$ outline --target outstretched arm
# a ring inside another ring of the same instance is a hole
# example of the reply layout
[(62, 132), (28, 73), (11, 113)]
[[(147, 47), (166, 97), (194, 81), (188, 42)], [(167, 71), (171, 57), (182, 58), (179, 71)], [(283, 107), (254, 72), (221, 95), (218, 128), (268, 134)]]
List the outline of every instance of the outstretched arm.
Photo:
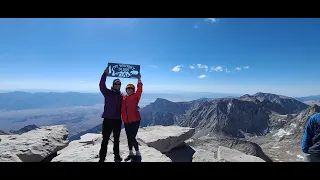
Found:
[(136, 95), (138, 100), (137, 100), (139, 103), (142, 94), (143, 88), (142, 89), (143, 85), (141, 81), (141, 76), (139, 72), (138, 76), (138, 80), (137, 87)]
[(108, 72), (108, 67), (107, 67), (101, 77), (99, 85), (100, 89), (100, 91), (105, 97), (109, 92), (110, 91), (106, 86), (106, 80)]
[(308, 122), (305, 129), (304, 134), (302, 141), (302, 150), (304, 153), (308, 153), (309, 148), (312, 144), (312, 139), (314, 135), (313, 126), (314, 123), (312, 122), (314, 121), (313, 117), (311, 117)]

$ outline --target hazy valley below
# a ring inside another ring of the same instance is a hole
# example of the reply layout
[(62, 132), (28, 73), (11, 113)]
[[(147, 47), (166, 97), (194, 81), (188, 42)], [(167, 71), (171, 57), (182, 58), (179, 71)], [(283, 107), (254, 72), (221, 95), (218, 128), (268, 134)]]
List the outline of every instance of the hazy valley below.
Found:
[[(318, 100), (315, 96), (303, 98), (294, 98), (280, 95), (265, 93), (258, 93), (251, 95), (240, 95), (205, 93), (153, 94), (145, 93), (139, 105), (142, 118), (141, 127), (154, 126), (177, 126), (194, 128), (194, 133), (187, 145), (210, 153), (216, 153), (220, 145), (246, 152), (248, 148), (252, 150), (251, 154), (270, 161), (302, 161), (303, 154), (300, 149), (301, 141), (305, 124), (311, 115), (320, 112), (320, 108), (317, 104)], [(27, 132), (38, 127), (56, 125), (65, 125), (68, 130), (69, 140), (79, 140), (82, 135), (101, 132), (103, 105), (103, 97), (99, 94), (71, 93), (35, 93), (16, 92), (0, 94), (0, 104), (2, 108), (0, 112), (0, 134), (11, 134)]]
[[(38, 93), (16, 92), (11, 92), (7, 93), (0, 93), (0, 130), (6, 131), (17, 130), (25, 126), (33, 124), (38, 126), (51, 125), (58, 125), (62, 124), (66, 125), (69, 131), (69, 136), (72, 136), (80, 132), (82, 132), (96, 126), (102, 122), (101, 115), (103, 112), (103, 107), (104, 99), (102, 95), (98, 93), (78, 93), (74, 92), (60, 93)], [(189, 101), (196, 99), (208, 97), (208, 98), (212, 98), (230, 96), (236, 94), (225, 94), (203, 93), (177, 93), (173, 94), (159, 93), (144, 93), (139, 104), (141, 108), (153, 102), (158, 98), (164, 98), (174, 102)]]
[(38, 126), (55, 125), (62, 125), (60, 124), (66, 125), (69, 131), (70, 135), (74, 135), (75, 134), (86, 130), (93, 127), (102, 122), (101, 116), (103, 105), (95, 105), (97, 106), (79, 107), (53, 108), (47, 109), (38, 109), (18, 110), (2, 111), (0, 114), (0, 124), (1, 130), (7, 131), (12, 130), (17, 130), (27, 125), (34, 124)]

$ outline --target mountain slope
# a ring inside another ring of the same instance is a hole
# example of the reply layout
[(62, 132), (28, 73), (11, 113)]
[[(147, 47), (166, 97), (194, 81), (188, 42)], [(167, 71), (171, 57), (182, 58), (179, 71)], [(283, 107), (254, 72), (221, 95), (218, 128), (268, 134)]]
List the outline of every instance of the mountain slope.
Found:
[(309, 107), (308, 105), (293, 98), (285, 96), (267, 93), (262, 93), (260, 92), (253, 95), (252, 96), (247, 94), (238, 98), (241, 100), (252, 101), (257, 103), (259, 102), (263, 103), (263, 106), (271, 111), (281, 114), (289, 114), (298, 113), (303, 110), (304, 110)]
[(312, 106), (293, 117), (283, 126), (283, 129), (290, 135), (283, 137), (286, 139), (297, 139), (301, 141), (303, 136), (306, 125), (309, 120), (311, 116), (317, 113), (320, 113), (320, 106), (316, 105), (312, 105)]
[(245, 95), (238, 98), (205, 99), (186, 102), (177, 102), (177, 103), (162, 99), (158, 99), (153, 103), (141, 109), (141, 113), (143, 121), (143, 126), (152, 125), (175, 125), (186, 126), (195, 128), (197, 131), (194, 137), (219, 135), (237, 137), (244, 137), (244, 134), (248, 135), (262, 135), (267, 133), (270, 127), (269, 120), (274, 113), (279, 114), (289, 114), (298, 113), (309, 107), (309, 106), (293, 98), (279, 95), (259, 92), (253, 95)]
[(284, 116), (280, 119), (281, 123), (277, 124), (277, 128), (271, 133), (266, 136), (254, 137), (248, 138), (249, 141), (254, 142), (261, 146), (261, 147), (266, 154), (275, 161), (285, 161), (290, 162), (303, 161), (303, 157), (304, 155), (301, 149), (301, 144), (306, 124), (311, 116), (315, 114), (320, 112), (320, 106), (314, 105), (304, 110), (298, 114), (294, 115)]
[(96, 126), (85, 131), (79, 133), (75, 135), (69, 137), (67, 138), (71, 141), (75, 140), (79, 140), (81, 136), (86, 134), (89, 133), (97, 133), (102, 132), (102, 124), (100, 124)]
[(167, 126), (176, 124), (175, 119), (175, 115), (177, 115), (184, 114), (186, 110), (191, 106), (188, 102), (175, 103), (165, 99), (159, 98), (157, 98), (156, 101), (146, 106), (140, 110), (141, 116), (143, 120), (142, 122), (141, 120), (141, 126), (156, 125), (162, 125)]
[(16, 131), (11, 130), (10, 133), (15, 134), (22, 134), (27, 132), (38, 128), (38, 126), (37, 126), (33, 124), (34, 125), (28, 125)]
[(1, 130), (0, 130), (0, 135), (7, 135), (9, 134), (5, 132)]
[[(195, 128), (196, 132), (193, 138), (204, 136), (225, 136), (241, 138), (254, 135), (264, 135), (270, 131), (271, 125), (275, 125), (269, 122), (269, 118), (275, 114), (274, 112), (278, 113), (273, 119), (277, 120), (282, 113), (291, 112), (299, 112), (299, 110), (309, 106), (292, 98), (273, 94), (258, 93), (252, 96), (246, 95), (239, 98), (204, 99), (185, 102), (174, 102), (161, 98), (157, 98), (156, 101), (144, 107), (140, 111), (142, 119), (141, 124), (142, 127), (156, 125), (163, 125), (165, 126), (176, 125)], [(284, 125), (277, 122), (278, 126), (272, 126), (280, 128)]]
[(240, 129), (245, 132), (253, 134), (262, 134), (268, 126), (268, 115), (264, 110), (262, 106), (253, 102), (229, 98), (221, 98), (223, 99), (209, 100), (199, 100), (187, 102), (180, 102), (176, 103), (161, 99), (158, 99), (153, 103), (141, 109), (141, 115), (143, 120), (143, 126), (150, 125), (177, 125), (195, 128), (197, 132), (195, 136), (214, 135), (218, 134), (236, 137), (243, 137), (243, 134), (238, 130)]
[(14, 131), (15, 130), (9, 130), (11, 131), (7, 132), (0, 130), (0, 135), (4, 135), (15, 134), (22, 134), (38, 128), (38, 126), (37, 126), (33, 124), (34, 125), (29, 125), (25, 126), (22, 128), (18, 130)]
[(268, 126), (268, 115), (260, 104), (255, 103), (246, 101), (241, 101), (237, 99), (221, 99), (213, 101), (205, 106), (202, 105), (196, 108), (183, 115), (178, 117), (178, 121), (180, 125), (185, 126), (194, 127), (197, 131), (196, 136), (200, 136), (220, 134), (235, 137), (243, 137), (241, 130), (247, 133), (253, 134), (262, 135), (265, 130)]

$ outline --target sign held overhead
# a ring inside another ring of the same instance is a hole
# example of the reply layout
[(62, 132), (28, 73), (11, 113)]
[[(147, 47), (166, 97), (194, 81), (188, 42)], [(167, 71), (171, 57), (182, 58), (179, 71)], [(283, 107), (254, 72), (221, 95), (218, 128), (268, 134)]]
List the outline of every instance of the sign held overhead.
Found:
[(126, 78), (137, 78), (137, 77), (140, 72), (140, 65), (127, 64), (117, 63), (108, 63), (109, 73), (106, 75), (111, 77)]

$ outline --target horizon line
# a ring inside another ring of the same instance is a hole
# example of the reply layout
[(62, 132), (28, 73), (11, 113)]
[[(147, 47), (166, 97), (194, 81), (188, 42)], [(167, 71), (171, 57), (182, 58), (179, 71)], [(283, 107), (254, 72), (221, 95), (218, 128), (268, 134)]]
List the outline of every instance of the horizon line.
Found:
[[(91, 91), (72, 91), (54, 90), (0, 90), (0, 93), (12, 93), (17, 92), (30, 93), (34, 94), (32, 93), (79, 93), (94, 94), (101, 93), (98, 91), (93, 92)], [(245, 94), (243, 93), (226, 93), (203, 91), (204, 92), (192, 91), (188, 91), (170, 90), (164, 90), (162, 91), (144, 91), (144, 93), (159, 93), (163, 94), (178, 93), (203, 93), (220, 94), (238, 95)]]
[[(34, 94), (37, 93), (73, 93), (92, 94), (100, 94), (100, 92), (99, 91), (95, 92), (74, 91), (50, 90), (0, 90), (0, 94), (7, 93), (11, 93), (18, 92)], [(163, 92), (155, 91), (144, 91), (144, 93), (157, 94), (166, 94), (185, 93), (206, 93), (226, 95), (232, 95), (239, 96), (246, 95), (246, 94), (250, 95), (252, 94), (247, 93), (230, 93), (212, 92), (204, 92), (188, 91), (170, 90), (163, 90)], [(252, 95), (258, 93), (262, 93), (279, 95), (296, 98), (302, 98), (316, 96), (320, 96), (320, 95), (314, 95), (296, 96), (289, 96), (281, 94), (271, 93), (267, 92), (263, 92), (259, 91), (260, 92), (253, 93)]]

